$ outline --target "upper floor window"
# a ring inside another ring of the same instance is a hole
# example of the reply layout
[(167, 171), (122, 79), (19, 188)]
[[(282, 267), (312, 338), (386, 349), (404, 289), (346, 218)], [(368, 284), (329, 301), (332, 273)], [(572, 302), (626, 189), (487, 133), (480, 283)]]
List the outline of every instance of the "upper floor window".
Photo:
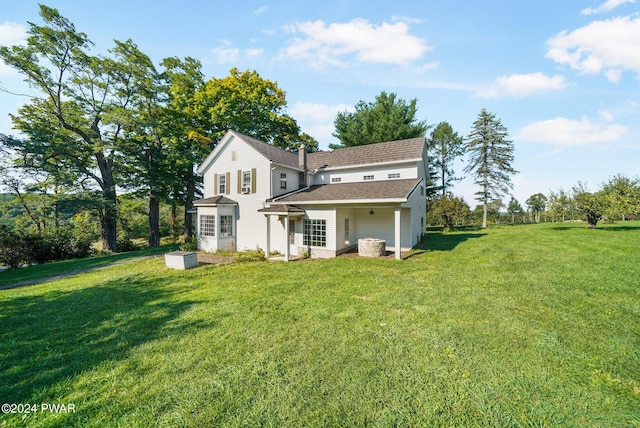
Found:
[(400, 173), (389, 173), (388, 175), (388, 179), (393, 179), (400, 178)]
[(219, 187), (218, 192), (220, 194), (224, 194), (228, 193), (226, 191), (227, 182), (226, 184), (226, 174), (219, 174), (218, 177), (218, 183)]
[(242, 180), (241, 191), (246, 194), (251, 193), (251, 181), (252, 183), (251, 171), (242, 171)]
[(363, 178), (363, 180), (367, 181), (368, 180), (374, 180), (374, 175), (364, 175)]
[(280, 189), (286, 189), (287, 187), (287, 174), (285, 173), (280, 173)]

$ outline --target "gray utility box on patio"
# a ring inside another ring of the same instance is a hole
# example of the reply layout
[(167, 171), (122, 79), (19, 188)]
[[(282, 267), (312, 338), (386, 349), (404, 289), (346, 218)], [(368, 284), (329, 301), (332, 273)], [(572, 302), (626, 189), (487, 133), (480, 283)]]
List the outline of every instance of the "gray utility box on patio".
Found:
[(193, 268), (198, 265), (197, 254), (196, 252), (178, 251), (173, 252), (165, 253), (165, 260), (166, 266), (170, 268), (183, 270)]

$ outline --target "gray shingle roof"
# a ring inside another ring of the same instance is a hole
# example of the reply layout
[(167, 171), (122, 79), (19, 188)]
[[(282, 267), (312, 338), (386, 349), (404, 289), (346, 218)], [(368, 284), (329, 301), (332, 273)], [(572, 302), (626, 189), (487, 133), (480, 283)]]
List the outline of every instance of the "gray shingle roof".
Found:
[[(325, 166), (329, 168), (380, 163), (394, 161), (398, 161), (422, 158), (425, 142), (425, 137), (416, 138), (337, 149), (333, 151), (308, 153), (308, 167), (312, 170)], [(241, 133), (234, 131), (232, 132), (268, 159), (280, 164), (298, 168), (298, 153), (290, 152)]]
[(276, 198), (275, 203), (294, 203), (299, 204), (307, 202), (357, 201), (388, 200), (406, 200), (410, 194), (420, 182), (422, 179), (415, 178), (413, 179), (406, 179), (335, 184), (315, 185), (296, 193), (291, 194), (282, 198)]
[(212, 197), (208, 198), (200, 199), (193, 201), (193, 206), (207, 206), (228, 205), (235, 205), (239, 204), (235, 201), (222, 195)]
[(267, 213), (288, 213), (297, 214), (295, 213), (301, 214), (305, 213), (304, 209), (299, 208), (295, 206), (283, 204), (273, 204), (266, 208), (259, 209), (258, 212)]
[(234, 134), (256, 150), (266, 158), (272, 161), (280, 164), (297, 168), (298, 166), (298, 154), (280, 148), (252, 137), (243, 134), (233, 130)]
[(324, 152), (310, 153), (308, 156), (308, 165), (311, 170), (317, 169), (322, 167), (333, 168), (346, 166), (371, 164), (394, 161), (398, 161), (422, 158), (425, 144), (425, 137), (416, 138), (351, 147), (338, 149), (331, 152)]

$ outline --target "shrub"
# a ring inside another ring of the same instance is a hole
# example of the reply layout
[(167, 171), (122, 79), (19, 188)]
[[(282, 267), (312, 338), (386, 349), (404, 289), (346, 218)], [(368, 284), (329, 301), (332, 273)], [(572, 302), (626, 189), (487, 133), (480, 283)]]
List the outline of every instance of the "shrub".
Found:
[(28, 250), (27, 246), (23, 238), (11, 230), (6, 226), (0, 226), (0, 262), (12, 269), (20, 268), (22, 264), (26, 262), (28, 258), (27, 250)]
[(197, 251), (197, 241), (195, 237), (193, 237), (186, 241), (179, 246), (180, 250), (183, 251)]
[(40, 233), (32, 232), (22, 236), (4, 226), (0, 231), (0, 262), (5, 264), (11, 268), (18, 268), (24, 263), (40, 264), (55, 261), (86, 257), (92, 253), (92, 238), (79, 233), (71, 228), (48, 229)]
[(83, 258), (89, 256), (93, 251), (91, 247), (92, 241), (91, 237), (85, 236), (71, 228), (58, 228), (45, 231), (41, 233), (32, 233), (27, 235), (23, 238), (27, 248), (25, 257), (28, 262), (33, 263), (40, 264), (52, 261), (56, 261), (77, 258)]
[(255, 250), (249, 250), (236, 253), (235, 260), (237, 262), (249, 262), (262, 261), (266, 260), (265, 253), (260, 247)]
[(117, 239), (117, 252), (122, 253), (122, 252), (126, 252), (135, 251), (140, 249), (140, 246), (136, 245), (133, 241), (125, 237), (121, 236), (120, 235)]

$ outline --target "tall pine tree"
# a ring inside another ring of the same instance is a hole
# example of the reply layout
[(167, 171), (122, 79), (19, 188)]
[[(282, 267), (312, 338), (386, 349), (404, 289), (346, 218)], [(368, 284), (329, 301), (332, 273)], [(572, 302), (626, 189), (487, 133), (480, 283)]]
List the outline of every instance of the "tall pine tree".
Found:
[(440, 191), (443, 198), (446, 194), (448, 189), (452, 186), (454, 182), (463, 179), (455, 177), (453, 167), (454, 160), (464, 154), (464, 138), (454, 131), (448, 122), (440, 122), (435, 128), (428, 141), (430, 156), (430, 162), (435, 169), (434, 174), (437, 181), (436, 189)]
[(469, 157), (465, 172), (470, 173), (475, 177), (474, 183), (482, 187), (476, 194), (476, 199), (483, 204), (483, 227), (487, 228), (487, 208), (490, 202), (506, 194), (513, 186), (510, 180), (510, 176), (518, 172), (511, 166), (514, 160), (514, 148), (513, 141), (508, 139), (508, 132), (499, 119), (492, 113), (483, 108), (479, 114), (467, 139), (467, 152)]

